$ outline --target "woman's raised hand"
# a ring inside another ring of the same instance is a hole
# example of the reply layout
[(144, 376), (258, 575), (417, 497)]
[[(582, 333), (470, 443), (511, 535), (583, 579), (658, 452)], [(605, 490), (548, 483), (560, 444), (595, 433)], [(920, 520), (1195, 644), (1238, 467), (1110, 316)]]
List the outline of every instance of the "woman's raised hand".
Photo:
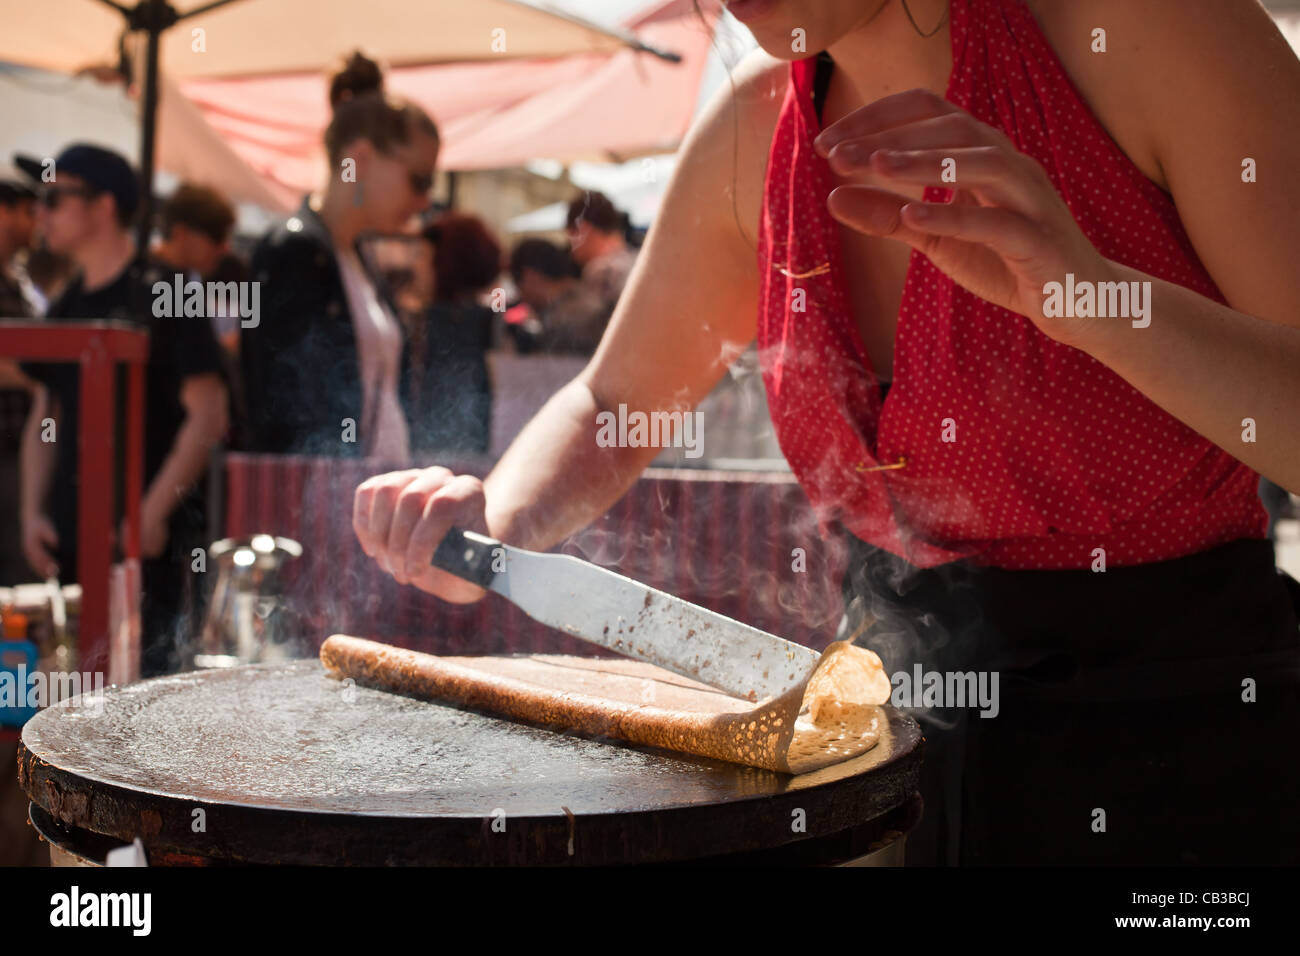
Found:
[[(1031, 319), (1046, 335), (1069, 344), (1072, 323), (1044, 316), (1044, 284), (1064, 281), (1067, 273), (1093, 281), (1108, 281), (1112, 267), (1083, 233), (1041, 164), (1019, 151), (1003, 133), (927, 90), (916, 89), (878, 99), (833, 123), (817, 137), (813, 145), (839, 175), (859, 177), (863, 184), (839, 186), (828, 197), (828, 209), (837, 220), (864, 233), (900, 240), (926, 255), (936, 267), (973, 294)], [(891, 190), (906, 185), (953, 190), (951, 203), (914, 201)]]
[(353, 526), (363, 550), (396, 579), (454, 603), (470, 603), (483, 597), (486, 591), (431, 565), (435, 549), (451, 526), (488, 534), (483, 485), (479, 479), (468, 475), (456, 475), (442, 466), (388, 473), (371, 478), (359, 485), (354, 496)]

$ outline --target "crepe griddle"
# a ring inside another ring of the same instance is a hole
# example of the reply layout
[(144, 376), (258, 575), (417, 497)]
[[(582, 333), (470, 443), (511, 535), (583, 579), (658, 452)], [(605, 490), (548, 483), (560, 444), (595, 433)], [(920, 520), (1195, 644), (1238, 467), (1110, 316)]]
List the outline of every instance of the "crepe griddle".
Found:
[[(922, 732), (914, 720), (888, 706), (889, 733), (871, 752), (800, 777), (550, 730), (341, 682), (326, 677), (318, 659), (197, 672), (158, 678), (107, 691), (101, 712), (59, 704), (40, 713), (24, 727), (18, 759), (20, 782), (36, 806), (64, 826), (129, 842), (138, 835), (153, 855), (181, 854), (218, 862), (317, 864), (519, 864), (669, 862), (761, 850), (850, 830), (904, 805), (916, 790)], [(794, 810), (803, 810), (807, 832), (792, 832)], [(503, 811), (505, 832), (492, 828)]]

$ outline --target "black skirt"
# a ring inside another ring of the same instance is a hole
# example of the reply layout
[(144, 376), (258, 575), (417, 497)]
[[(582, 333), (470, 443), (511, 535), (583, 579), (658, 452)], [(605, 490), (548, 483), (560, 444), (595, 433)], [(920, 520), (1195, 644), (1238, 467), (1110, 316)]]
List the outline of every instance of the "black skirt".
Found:
[[(1015, 571), (956, 562), (924, 570), (847, 534), (851, 557), (844, 583), (846, 610), (838, 636), (876, 650), (895, 679), (895, 696), (927, 731), (921, 784), (925, 815), (907, 842), (908, 865), (1098, 863), (1153, 864), (1294, 863), (1300, 860), (1300, 642), (1297, 620), (1300, 585), (1276, 569), (1271, 541), (1244, 539), (1179, 559), (1107, 570)], [(917, 684), (950, 691), (932, 698), (905, 697)], [(964, 701), (952, 694), (962, 688), (972, 691)]]

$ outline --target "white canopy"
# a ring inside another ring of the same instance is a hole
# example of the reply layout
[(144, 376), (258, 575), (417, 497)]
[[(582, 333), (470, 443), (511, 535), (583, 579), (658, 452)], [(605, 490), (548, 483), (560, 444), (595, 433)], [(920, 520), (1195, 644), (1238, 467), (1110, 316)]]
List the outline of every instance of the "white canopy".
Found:
[[(609, 53), (636, 42), (635, 38), (597, 25), (558, 10), (517, 0), (235, 0), (181, 21), (161, 35), (160, 65), (163, 75), (175, 79), (327, 70), (342, 54), (360, 46), (364, 53), (390, 66), (447, 62), (566, 56), (587, 53)], [(0, 17), (0, 60), (65, 72), (117, 61), (119, 41), (127, 23), (121, 12), (98, 0), (5, 0)], [(212, 0), (171, 0), (180, 15), (209, 4)], [(125, 0), (124, 6), (144, 5), (149, 0)]]

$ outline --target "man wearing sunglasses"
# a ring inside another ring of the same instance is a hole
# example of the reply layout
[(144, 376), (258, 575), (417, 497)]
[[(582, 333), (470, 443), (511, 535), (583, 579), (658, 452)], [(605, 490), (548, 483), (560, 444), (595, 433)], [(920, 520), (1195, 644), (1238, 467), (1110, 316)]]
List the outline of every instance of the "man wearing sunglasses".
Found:
[[(141, 505), (142, 600), (142, 677), (164, 673), (173, 666), (172, 641), (190, 586), (189, 549), (199, 544), (206, 517), (196, 488), (205, 474), (210, 450), (224, 436), (228, 422), (228, 397), (211, 322), (204, 317), (154, 318), (152, 289), (155, 281), (171, 279), (166, 270), (136, 251), (130, 229), (138, 203), (138, 178), (126, 160), (115, 152), (90, 144), (75, 144), (52, 160), (16, 156), (16, 164), (39, 184), (38, 226), (51, 250), (71, 257), (80, 273), (51, 305), (46, 318), (54, 323), (112, 319), (140, 325), (151, 333), (145, 388), (144, 495)], [(78, 475), (78, 370), (69, 363), (24, 363), (23, 370), (40, 383), (23, 437), (21, 517), (24, 556), (40, 578), (58, 572), (64, 581), (73, 580), (77, 569), (76, 510)], [(117, 441), (116, 497), (120, 519), (124, 468), (123, 441)], [(124, 390), (119, 388), (117, 435), (125, 432)], [(54, 442), (42, 441), (46, 417), (55, 419)]]

